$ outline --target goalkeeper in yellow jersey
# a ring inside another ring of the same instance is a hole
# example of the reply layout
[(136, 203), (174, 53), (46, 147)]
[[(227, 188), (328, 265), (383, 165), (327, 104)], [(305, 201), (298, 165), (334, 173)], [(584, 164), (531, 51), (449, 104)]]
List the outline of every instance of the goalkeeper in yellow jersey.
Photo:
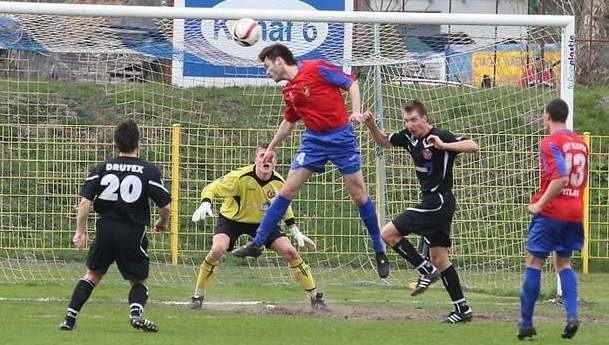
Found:
[[(205, 186), (201, 194), (202, 202), (200, 206), (193, 214), (192, 221), (197, 222), (209, 215), (213, 217), (211, 202), (212, 198), (222, 198), (223, 202), (219, 212), (211, 249), (200, 266), (194, 294), (191, 299), (191, 308), (200, 308), (206, 292), (206, 288), (210, 285), (213, 278), (213, 274), (223, 255), (228, 251), (232, 251), (238, 237), (245, 234), (253, 238), (266, 210), (285, 182), (283, 178), (274, 169), (277, 162), (276, 153), (272, 151), (272, 159), (268, 161), (262, 161), (268, 146), (264, 144), (258, 147), (255, 153), (254, 164), (235, 170)], [(318, 292), (309, 267), (302, 259), (285, 234), (280, 231), (280, 226), (276, 226), (266, 243), (266, 247), (274, 250), (286, 260), (296, 281), (305, 289), (314, 310), (326, 309), (326, 305), (322, 293)], [(311, 249), (315, 249), (315, 243), (306, 236), (302, 234), (295, 223), (293, 211), (289, 207), (283, 220), (299, 246), (306, 246)]]

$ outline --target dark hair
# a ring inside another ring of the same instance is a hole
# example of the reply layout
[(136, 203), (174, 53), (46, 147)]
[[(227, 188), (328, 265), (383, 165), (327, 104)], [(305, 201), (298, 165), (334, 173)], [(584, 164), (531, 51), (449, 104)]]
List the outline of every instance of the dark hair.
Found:
[(427, 116), (427, 111), (423, 103), (417, 100), (412, 100), (407, 102), (404, 106), (404, 110), (407, 112), (417, 111), (421, 116)]
[(131, 120), (127, 120), (120, 123), (116, 128), (114, 134), (114, 140), (116, 148), (121, 152), (125, 153), (133, 151), (139, 147), (140, 133), (137, 125), (135, 121)]
[(279, 44), (274, 44), (266, 47), (261, 50), (257, 58), (262, 62), (267, 58), (274, 61), (277, 57), (281, 57), (287, 65), (296, 65), (296, 61), (292, 53), (289, 48), (284, 45), (277, 43)]
[(557, 98), (552, 100), (546, 105), (545, 110), (549, 115), (551, 120), (554, 122), (565, 123), (567, 119), (569, 111), (569, 107), (565, 101), (559, 98)]

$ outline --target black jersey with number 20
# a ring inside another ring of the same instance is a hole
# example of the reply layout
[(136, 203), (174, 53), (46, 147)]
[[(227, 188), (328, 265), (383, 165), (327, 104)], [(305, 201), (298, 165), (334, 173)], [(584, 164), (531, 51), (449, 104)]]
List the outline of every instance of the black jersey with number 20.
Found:
[(80, 196), (93, 201), (95, 211), (103, 218), (110, 218), (143, 226), (150, 225), (150, 207), (148, 198), (152, 199), (158, 207), (165, 207), (170, 201), (170, 196), (162, 181), (159, 169), (145, 160), (134, 157), (119, 156), (108, 160), (96, 166), (85, 180)]

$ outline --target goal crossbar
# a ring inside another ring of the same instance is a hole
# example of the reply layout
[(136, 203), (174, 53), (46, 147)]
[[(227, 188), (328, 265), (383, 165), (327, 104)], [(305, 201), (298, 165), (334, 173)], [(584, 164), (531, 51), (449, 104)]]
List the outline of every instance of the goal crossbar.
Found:
[(414, 24), (474, 25), (497, 26), (537, 26), (564, 27), (574, 22), (574, 16), (542, 15), (471, 14), (439, 13), (423, 13), (348, 11), (313, 11), (291, 10), (243, 9), (142, 6), (74, 4), (42, 3), (19, 2), (0, 2), (0, 13), (13, 14), (39, 14), (69, 16), (133, 17), (184, 19), (221, 19), (234, 20), (246, 17), (261, 20), (299, 21), (316, 22), (371, 23)]

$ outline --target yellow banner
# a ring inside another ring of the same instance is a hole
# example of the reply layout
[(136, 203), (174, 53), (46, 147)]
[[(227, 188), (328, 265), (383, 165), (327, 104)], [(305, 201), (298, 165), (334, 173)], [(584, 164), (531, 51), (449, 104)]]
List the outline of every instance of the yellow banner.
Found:
[[(519, 86), (519, 80), (525, 72), (526, 68), (531, 66), (536, 63), (536, 54), (519, 51), (497, 51), (496, 53), (491, 51), (480, 51), (472, 53), (472, 77), (473, 85), (477, 86), (481, 86), (484, 75), (488, 76), (492, 82), (494, 76), (496, 86)], [(544, 52), (544, 58), (547, 68), (550, 68), (557, 80), (559, 80), (560, 66), (560, 52)]]

